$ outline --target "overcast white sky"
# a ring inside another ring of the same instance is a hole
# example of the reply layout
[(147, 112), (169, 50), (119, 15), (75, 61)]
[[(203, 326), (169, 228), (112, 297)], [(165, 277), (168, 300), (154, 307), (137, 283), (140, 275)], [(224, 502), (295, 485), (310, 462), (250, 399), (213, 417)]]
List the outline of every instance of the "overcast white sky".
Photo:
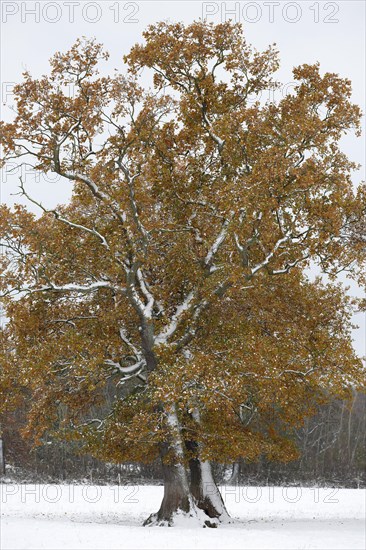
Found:
[[(56, 50), (67, 50), (79, 36), (96, 37), (112, 55), (105, 68), (106, 72), (122, 65), (122, 57), (134, 43), (141, 41), (142, 32), (147, 25), (162, 20), (188, 22), (202, 18), (215, 22), (231, 19), (243, 23), (247, 38), (257, 49), (263, 49), (269, 44), (275, 42), (280, 50), (281, 66), (278, 77), (284, 84), (292, 85), (292, 67), (304, 63), (320, 62), (322, 70), (336, 72), (351, 79), (353, 86), (353, 100), (364, 108), (365, 86), (365, 0), (343, 0), (320, 2), (303, 0), (295, 2), (283, 1), (205, 2), (195, 0), (166, 2), (151, 0), (127, 2), (106, 0), (95, 2), (87, 0), (31, 1), (15, 1), (1, 0), (1, 119), (11, 120), (12, 114), (10, 109), (13, 102), (11, 91), (13, 84), (21, 80), (21, 74), (26, 69), (37, 77), (48, 71), (48, 60)], [(70, 186), (62, 181), (50, 182), (41, 178), (38, 182), (28, 175), (27, 184), (28, 190), (48, 207), (67, 201), (70, 194)], [(343, 142), (343, 149), (351, 158), (362, 165), (362, 169), (353, 175), (355, 185), (365, 178), (365, 133), (362, 138), (346, 137)], [(3, 170), (0, 185), (0, 199), (9, 204), (21, 201), (11, 194), (17, 192), (18, 174), (10, 175)], [(354, 321), (361, 326), (354, 333), (355, 348), (360, 355), (365, 355), (365, 315), (357, 314)]]

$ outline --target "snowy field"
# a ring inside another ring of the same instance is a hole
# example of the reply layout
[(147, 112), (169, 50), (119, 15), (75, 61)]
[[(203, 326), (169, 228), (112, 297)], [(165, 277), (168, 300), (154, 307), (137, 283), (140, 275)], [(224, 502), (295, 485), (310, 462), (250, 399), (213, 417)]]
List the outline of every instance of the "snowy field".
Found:
[(161, 549), (348, 549), (365, 549), (365, 490), (349, 489), (323, 489), (267, 487), (223, 487), (222, 492), (229, 511), (236, 520), (233, 524), (221, 526), (217, 529), (192, 528), (190, 524), (173, 527), (141, 527), (142, 522), (152, 512), (158, 510), (164, 488), (155, 486), (127, 487), (118, 486), (20, 485), (5, 484), (0, 486), (1, 525), (0, 546), (1, 550), (14, 549)]

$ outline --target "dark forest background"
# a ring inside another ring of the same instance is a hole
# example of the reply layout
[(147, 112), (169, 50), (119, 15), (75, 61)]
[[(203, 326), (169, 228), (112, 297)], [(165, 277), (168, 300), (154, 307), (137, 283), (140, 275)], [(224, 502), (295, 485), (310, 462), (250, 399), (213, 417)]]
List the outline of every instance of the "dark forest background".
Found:
[[(295, 435), (301, 456), (298, 460), (287, 463), (275, 463), (262, 459), (252, 463), (242, 460), (236, 464), (214, 464), (214, 471), (218, 482), (224, 484), (260, 485), (295, 484), (329, 486), (366, 487), (366, 394), (355, 393), (352, 401), (334, 400), (321, 408), (316, 416), (307, 419), (303, 427), (297, 430)], [(33, 449), (30, 441), (21, 437), (21, 428), (24, 422), (25, 411), (20, 409), (2, 420), (2, 436), (6, 466), (2, 481), (35, 482), (71, 482), (127, 484), (158, 483), (162, 481), (159, 461), (148, 465), (142, 464), (107, 464), (85, 455), (78, 455), (75, 443), (45, 440), (43, 445)]]

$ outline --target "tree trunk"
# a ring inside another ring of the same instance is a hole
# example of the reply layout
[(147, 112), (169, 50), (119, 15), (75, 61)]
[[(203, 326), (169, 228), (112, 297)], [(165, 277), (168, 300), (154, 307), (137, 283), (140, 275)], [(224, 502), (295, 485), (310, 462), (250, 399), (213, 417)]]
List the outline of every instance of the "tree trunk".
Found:
[[(192, 439), (185, 442), (187, 448), (193, 455), (189, 462), (191, 477), (191, 491), (196, 504), (199, 509), (204, 511), (210, 518), (214, 518), (221, 522), (230, 522), (230, 518), (219, 490), (213, 477), (212, 472), (211, 465), (209, 461), (200, 460), (200, 455), (202, 451), (201, 445)], [(191, 414), (193, 419), (199, 424), (201, 422), (199, 410), (194, 408)]]
[[(170, 429), (170, 441), (160, 444), (160, 455), (162, 462), (162, 466), (164, 481), (164, 496), (159, 510), (156, 514), (152, 514), (144, 523), (144, 525), (165, 525), (172, 526), (178, 515), (193, 519), (203, 526), (213, 527), (217, 526), (215, 521), (210, 521), (210, 518), (201, 514), (197, 507), (191, 492), (186, 469), (184, 465), (184, 452), (181, 434), (181, 430), (175, 405), (165, 408), (167, 423)], [(175, 461), (173, 464), (167, 461), (167, 456), (172, 449), (174, 452)]]
[(238, 462), (234, 462), (233, 464), (231, 477), (230, 478), (228, 481), (229, 486), (230, 485), (234, 485), (238, 484), (239, 479), (240, 467), (240, 463)]
[[(210, 518), (215, 518), (221, 522), (229, 523), (231, 519), (227, 511), (222, 497), (214, 479), (212, 473), (211, 465), (209, 461), (202, 461), (196, 457), (190, 459), (189, 464), (191, 477), (190, 488), (195, 503), (199, 509), (203, 511)], [(186, 444), (187, 448), (192, 451), (197, 451), (197, 442), (188, 441)]]
[(164, 483), (164, 496), (159, 510), (156, 514), (152, 514), (144, 523), (144, 525), (150, 525), (154, 524), (171, 526), (174, 522), (174, 516), (180, 513), (195, 517), (193, 501), (190, 491), (186, 471), (182, 464), (165, 464), (165, 458), (169, 450), (169, 444), (163, 443), (160, 451), (162, 463), (162, 467)]
[(4, 443), (2, 438), (0, 436), (0, 475), (4, 475), (5, 473), (5, 464), (4, 447)]

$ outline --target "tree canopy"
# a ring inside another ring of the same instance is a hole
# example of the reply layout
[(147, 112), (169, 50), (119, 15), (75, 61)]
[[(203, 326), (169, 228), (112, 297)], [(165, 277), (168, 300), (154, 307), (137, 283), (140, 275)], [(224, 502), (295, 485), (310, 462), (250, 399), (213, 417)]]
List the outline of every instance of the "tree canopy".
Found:
[[(125, 59), (126, 71), (107, 77), (98, 75), (98, 65), (109, 57), (95, 40), (79, 39), (68, 52), (52, 57), (50, 73), (35, 80), (27, 71), (15, 90), (17, 107), (14, 122), (0, 124), (5, 159), (33, 165), (36, 171), (60, 175), (59, 185), (68, 179), (74, 183), (71, 203), (48, 210), (28, 195), (26, 182), (20, 179), (21, 192), (42, 210), (38, 218), (21, 206), (1, 208), (2, 294), (9, 321), (3, 331), (2, 372), (3, 408), (12, 404), (7, 392), (11, 384), (30, 401), (29, 422), (24, 431), (40, 442), (45, 433), (78, 439), (86, 451), (112, 461), (151, 461), (160, 455), (165, 463), (185, 465), (189, 459), (227, 461), (243, 457), (252, 461), (263, 453), (272, 459), (289, 460), (297, 456), (290, 432), (331, 395), (345, 396), (351, 387), (363, 385), (363, 365), (352, 349), (351, 335), (352, 302), (335, 280), (339, 271), (346, 269), (350, 277), (364, 283), (365, 240), (361, 230), (365, 223), (365, 186), (354, 189), (350, 174), (356, 166), (340, 149), (338, 140), (349, 131), (359, 132), (361, 110), (351, 102), (351, 82), (332, 73), (321, 74), (318, 63), (294, 68), (295, 89), (279, 101), (261, 102), (260, 91), (281, 85), (274, 78), (280, 62), (274, 45), (259, 53), (246, 42), (240, 25), (196, 22), (190, 25), (159, 23), (146, 29), (143, 45), (135, 45)], [(306, 274), (310, 265), (316, 265), (330, 279), (310, 281)], [(141, 70), (152, 70), (153, 88), (141, 87)], [(106, 407), (106, 391), (113, 393), (113, 405)]]

